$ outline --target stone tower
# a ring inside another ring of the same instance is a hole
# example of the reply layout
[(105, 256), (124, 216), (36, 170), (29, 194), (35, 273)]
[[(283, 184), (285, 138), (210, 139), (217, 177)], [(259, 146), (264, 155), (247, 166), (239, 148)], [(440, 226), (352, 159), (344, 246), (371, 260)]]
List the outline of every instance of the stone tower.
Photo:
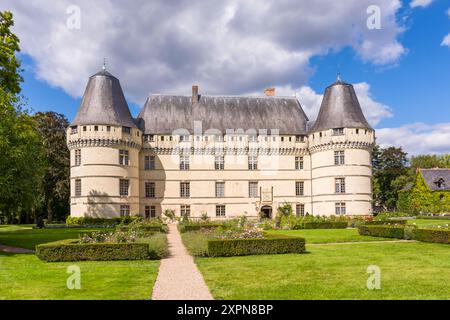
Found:
[(375, 138), (374, 131), (367, 122), (364, 116), (352, 85), (344, 82), (338, 77), (337, 81), (326, 89), (317, 119), (308, 132), (309, 148), (311, 159), (312, 201), (312, 213), (324, 215), (336, 214), (359, 215), (370, 215), (372, 211), (372, 195), (371, 178), (372, 174), (371, 157), (371, 152)]
[(128, 215), (134, 215), (139, 213), (139, 153), (142, 143), (142, 133), (136, 125), (131, 115), (120, 84), (119, 80), (104, 69), (90, 77), (78, 112), (67, 133), (67, 144), (70, 151), (71, 167), (71, 217), (78, 217), (86, 216), (107, 218)]

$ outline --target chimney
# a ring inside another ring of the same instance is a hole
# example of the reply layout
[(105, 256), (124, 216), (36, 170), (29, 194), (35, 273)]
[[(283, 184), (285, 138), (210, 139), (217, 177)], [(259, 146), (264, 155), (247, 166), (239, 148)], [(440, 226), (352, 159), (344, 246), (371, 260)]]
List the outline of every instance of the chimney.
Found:
[(271, 97), (275, 96), (275, 88), (273, 87), (269, 88), (267, 88), (264, 90), (264, 94), (269, 97)]
[(199, 89), (198, 85), (192, 85), (192, 103), (195, 104), (193, 103), (198, 103), (199, 99), (198, 90)]

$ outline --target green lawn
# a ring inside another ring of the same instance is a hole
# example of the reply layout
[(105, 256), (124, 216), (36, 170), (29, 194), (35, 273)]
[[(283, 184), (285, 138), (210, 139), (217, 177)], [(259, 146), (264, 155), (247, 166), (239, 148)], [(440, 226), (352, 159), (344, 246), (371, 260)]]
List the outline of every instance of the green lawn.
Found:
[[(308, 253), (302, 254), (270, 255), (223, 258), (196, 258), (197, 264), (214, 297), (218, 299), (450, 299), (450, 247), (444, 244), (412, 243), (389, 243), (353, 244), (307, 246)], [(381, 270), (381, 290), (368, 290), (365, 285), (368, 278), (367, 269), (368, 265), (378, 265)]]
[(307, 244), (325, 243), (344, 242), (371, 241), (396, 240), (394, 239), (376, 237), (364, 236), (360, 236), (357, 229), (308, 229), (306, 230), (268, 230), (267, 233), (272, 234), (279, 234), (292, 236), (296, 236), (305, 238)]
[[(0, 253), (0, 300), (11, 299), (94, 299), (150, 299), (152, 290), (158, 271), (159, 261), (144, 260), (140, 261), (77, 262), (63, 263), (46, 263), (41, 261), (33, 254), (6, 254)], [(81, 276), (81, 290), (68, 290), (66, 283), (68, 277), (67, 268), (71, 265), (80, 266)]]
[(36, 245), (60, 240), (73, 238), (76, 239), (82, 234), (100, 230), (108, 230), (110, 229), (78, 228), (45, 229), (32, 229), (31, 227), (13, 226), (3, 226), (0, 229), (0, 244), (29, 249), (34, 250)]
[(426, 219), (410, 219), (409, 221), (408, 219), (408, 224), (413, 224), (414, 222), (417, 226), (422, 227), (426, 227), (437, 226), (441, 225), (442, 226), (446, 225), (450, 225), (450, 220)]

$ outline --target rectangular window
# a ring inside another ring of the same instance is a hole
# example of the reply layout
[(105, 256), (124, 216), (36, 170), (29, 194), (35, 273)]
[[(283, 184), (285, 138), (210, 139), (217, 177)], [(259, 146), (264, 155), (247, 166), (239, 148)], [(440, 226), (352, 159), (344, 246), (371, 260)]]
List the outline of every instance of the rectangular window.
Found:
[(333, 136), (337, 136), (344, 135), (344, 128), (334, 128), (333, 131)]
[(189, 170), (190, 166), (190, 157), (185, 155), (186, 156), (180, 156), (180, 170)]
[(256, 156), (248, 156), (248, 169), (251, 170), (257, 170), (258, 157)]
[(94, 126), (94, 131), (98, 131), (98, 126)]
[(345, 215), (346, 213), (346, 204), (342, 202), (340, 203), (336, 203), (335, 206), (335, 214), (338, 215)]
[(213, 139), (217, 142), (223, 142), (224, 140), (224, 136), (222, 135), (215, 135), (215, 139)]
[(150, 198), (155, 198), (155, 183), (153, 182), (146, 182), (145, 185), (145, 197)]
[(87, 127), (85, 126), (83, 126), (83, 131), (87, 131)]
[(129, 151), (127, 150), (119, 150), (119, 164), (122, 165), (129, 165)]
[(128, 205), (120, 205), (120, 216), (122, 217), (126, 217), (130, 215), (130, 206)]
[(181, 135), (179, 141), (182, 142), (188, 142), (189, 140), (189, 136), (187, 135)]
[(297, 217), (302, 216), (306, 215), (305, 214), (305, 205), (303, 204), (296, 204), (296, 215)]
[(249, 196), (250, 198), (254, 198), (258, 197), (258, 182), (249, 182)]
[(295, 169), (298, 170), (303, 170), (304, 166), (304, 162), (303, 157), (299, 156), (296, 156), (295, 159)]
[(80, 166), (81, 164), (81, 149), (77, 149), (76, 151), (75, 149), (75, 166)]
[(144, 170), (155, 170), (155, 156), (145, 156), (144, 159)]
[(338, 193), (345, 193), (345, 178), (336, 178), (335, 181), (335, 192)]
[(252, 142), (256, 142), (257, 140), (257, 136), (255, 135), (249, 135), (248, 138), (249, 136), (249, 141)]
[(216, 217), (224, 217), (226, 213), (225, 210), (225, 205), (216, 205)]
[(81, 195), (82, 190), (81, 187), (81, 179), (76, 179), (75, 182), (75, 195), (76, 197), (80, 197)]
[(189, 217), (190, 215), (190, 205), (181, 205), (180, 210), (181, 217), (182, 216), (184, 216)]
[(299, 142), (304, 142), (304, 136), (300, 135), (296, 135), (296, 140), (297, 144)]
[(302, 181), (296, 181), (295, 189), (296, 193), (296, 196), (303, 196), (304, 194), (304, 182)]
[(181, 182), (180, 185), (180, 197), (185, 198), (189, 198), (190, 196), (190, 183), (188, 182)]
[(122, 132), (128, 134), (132, 133), (131, 132), (131, 128), (129, 127), (128, 127), (123, 126), (122, 128)]
[(127, 179), (120, 179), (119, 186), (119, 192), (120, 196), (128, 196), (129, 192), (129, 180)]
[(78, 131), (78, 127), (76, 126), (72, 126), (71, 129), (71, 134), (77, 134)]
[(156, 218), (156, 207), (154, 206), (145, 206), (145, 218), (147, 219), (152, 218)]
[(334, 161), (335, 165), (341, 165), (345, 164), (345, 153), (342, 149), (341, 151), (334, 151)]
[(111, 126), (107, 126), (106, 129), (107, 127), (107, 132), (110, 132), (111, 130)]
[(215, 187), (215, 191), (216, 197), (225, 197), (225, 183), (223, 182), (216, 182)]
[(215, 156), (215, 170), (224, 170), (224, 156)]

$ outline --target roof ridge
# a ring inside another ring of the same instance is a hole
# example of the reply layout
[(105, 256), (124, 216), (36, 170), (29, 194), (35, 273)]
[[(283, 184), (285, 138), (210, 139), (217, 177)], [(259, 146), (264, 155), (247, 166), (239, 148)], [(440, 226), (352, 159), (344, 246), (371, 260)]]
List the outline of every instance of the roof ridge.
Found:
[[(201, 97), (222, 98), (251, 98), (272, 99), (293, 99), (298, 100), (296, 96), (255, 96), (235, 95), (214, 95), (200, 94)], [(154, 96), (165, 96), (178, 97), (182, 97), (191, 98), (191, 96), (189, 95), (175, 94), (152, 93), (149, 97)]]

